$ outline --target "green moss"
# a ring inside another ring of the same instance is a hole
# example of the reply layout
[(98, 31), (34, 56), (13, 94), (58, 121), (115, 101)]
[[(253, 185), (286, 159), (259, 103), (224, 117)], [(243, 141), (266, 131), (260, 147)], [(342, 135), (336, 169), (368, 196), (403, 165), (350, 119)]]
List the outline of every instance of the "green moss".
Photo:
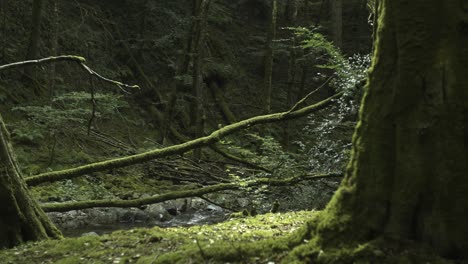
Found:
[(303, 245), (294, 249), (287, 257), (283, 259), (283, 263), (380, 263), (384, 264), (403, 263), (454, 263), (441, 258), (436, 255), (428, 248), (412, 242), (393, 241), (381, 238), (362, 244), (356, 243), (349, 243), (339, 247), (335, 246), (325, 248), (321, 246), (318, 237), (314, 237), (314, 239)]
[(231, 219), (216, 225), (195, 226), (187, 228), (169, 228), (165, 229), (156, 227), (149, 229), (144, 228), (122, 231), (118, 231), (108, 235), (76, 238), (68, 238), (61, 240), (50, 240), (37, 243), (30, 243), (22, 245), (14, 249), (0, 251), (0, 258), (7, 263), (40, 263), (44, 262), (57, 263), (111, 263), (116, 260), (122, 263), (186, 263), (192, 261), (192, 263), (203, 263), (209, 260), (215, 263), (228, 261), (232, 262), (239, 261), (256, 262), (279, 261), (291, 249), (290, 237), (309, 219), (317, 212), (308, 211), (268, 214), (239, 219)]
[(238, 219), (233, 219), (214, 225), (173, 228), (164, 229), (159, 227), (117, 231), (111, 234), (100, 236), (91, 236), (58, 240), (49, 240), (37, 243), (28, 243), (13, 249), (0, 251), (0, 259), (5, 263), (114, 263), (221, 263), (266, 263), (270, 261), (277, 263), (420, 263), (452, 263), (434, 255), (429, 248), (410, 242), (395, 241), (381, 238), (364, 243), (348, 243), (323, 247), (321, 238), (314, 233), (321, 218), (321, 213), (305, 211), (280, 214), (268, 214)]

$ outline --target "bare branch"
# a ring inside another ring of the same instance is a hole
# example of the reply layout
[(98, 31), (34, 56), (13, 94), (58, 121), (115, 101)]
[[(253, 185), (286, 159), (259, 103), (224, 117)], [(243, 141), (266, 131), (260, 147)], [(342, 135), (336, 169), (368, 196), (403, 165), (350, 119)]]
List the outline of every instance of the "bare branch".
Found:
[[(251, 168), (271, 173), (272, 171), (259, 165), (243, 159), (225, 151), (219, 148), (216, 144), (213, 144), (208, 147), (218, 154), (226, 158), (245, 165)], [(179, 131), (172, 126), (170, 126), (169, 129), (172, 135), (177, 139), (182, 142), (185, 142), (190, 140), (190, 139), (181, 134)]]
[(139, 88), (139, 85), (128, 85), (102, 76), (93, 70), (85, 64), (86, 59), (82, 57), (73, 55), (60, 55), (62, 56), (57, 56), (44, 58), (35, 60), (31, 60), (23, 61), (2, 65), (0, 67), (0, 71), (4, 70), (9, 69), (31, 65), (41, 64), (54, 63), (58, 62), (65, 61), (75, 62), (79, 64), (81, 68), (85, 70), (89, 74), (103, 81), (111, 84), (116, 85), (125, 92), (127, 92), (122, 88)]
[(333, 77), (334, 76), (330, 76), (324, 83), (314, 90), (308, 94), (296, 103), (288, 112), (291, 112), (297, 110), (300, 106), (302, 104), (314, 94), (322, 88), (327, 84), (329, 83), (329, 82)]
[(63, 61), (70, 61), (79, 63), (83, 63), (86, 62), (85, 58), (79, 56), (69, 55), (63, 55), (61, 56), (50, 57), (34, 60), (30, 60), (17, 62), (3, 65), (0, 66), (0, 71), (12, 68), (28, 66), (28, 65), (41, 64), (58, 62)]
[(80, 63), (81, 66), (90, 74), (105, 82), (116, 85), (123, 91), (126, 93), (128, 93), (127, 91), (122, 88), (139, 88), (139, 86), (137, 85), (129, 85), (122, 83), (121, 82), (106, 78), (99, 74), (83, 63)]
[(213, 151), (226, 158), (247, 166), (248, 167), (258, 170), (263, 171), (270, 173), (272, 173), (273, 172), (269, 169), (262, 166), (256, 164), (247, 160), (243, 159), (221, 149), (217, 146), (214, 144), (209, 147), (213, 150)]
[(192, 190), (176, 191), (144, 198), (129, 200), (93, 200), (73, 202), (57, 203), (46, 203), (41, 206), (45, 212), (63, 212), (90, 208), (107, 207), (117, 207), (122, 208), (135, 207), (167, 201), (176, 199), (194, 197), (200, 197), (206, 194), (227, 190), (236, 190), (244, 188), (262, 185), (277, 186), (283, 186), (297, 183), (308, 180), (317, 180), (327, 178), (335, 178), (342, 177), (341, 173), (319, 173), (310, 175), (293, 177), (285, 179), (276, 179), (262, 178), (241, 183), (224, 183), (200, 188)]
[(243, 120), (233, 124), (228, 125), (213, 132), (210, 135), (198, 138), (184, 143), (129, 156), (109, 160), (81, 166), (74, 168), (58, 171), (44, 173), (30, 177), (25, 179), (26, 183), (31, 186), (37, 185), (41, 183), (57, 181), (71, 178), (94, 172), (123, 167), (141, 163), (167, 156), (184, 153), (193, 149), (208, 146), (217, 142), (224, 137), (243, 129), (251, 127), (255, 125), (287, 120), (301, 117), (324, 108), (333, 103), (333, 99), (339, 98), (343, 93), (343, 91), (317, 103), (291, 112), (284, 112), (258, 116)]

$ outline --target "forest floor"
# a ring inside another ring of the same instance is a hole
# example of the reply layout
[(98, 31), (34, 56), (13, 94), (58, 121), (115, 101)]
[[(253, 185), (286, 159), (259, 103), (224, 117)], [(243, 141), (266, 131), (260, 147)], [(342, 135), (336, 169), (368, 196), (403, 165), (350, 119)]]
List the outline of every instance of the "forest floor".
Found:
[[(86, 234), (77, 238), (65, 238), (61, 240), (50, 240), (39, 242), (30, 242), (14, 248), (0, 251), (0, 258), (2, 263), (14, 264), (19, 263), (25, 264), (32, 263), (151, 263), (213, 263), (210, 257), (215, 253), (218, 262), (277, 263), (289, 251), (287, 245), (288, 237), (293, 236), (317, 211), (298, 211), (300, 212), (276, 213), (271, 213), (249, 217), (233, 218), (218, 224), (187, 227), (167, 228), (138, 228), (127, 230), (122, 230), (100, 236), (94, 233)], [(249, 257), (242, 255), (246, 253), (250, 256), (257, 255), (256, 257)]]

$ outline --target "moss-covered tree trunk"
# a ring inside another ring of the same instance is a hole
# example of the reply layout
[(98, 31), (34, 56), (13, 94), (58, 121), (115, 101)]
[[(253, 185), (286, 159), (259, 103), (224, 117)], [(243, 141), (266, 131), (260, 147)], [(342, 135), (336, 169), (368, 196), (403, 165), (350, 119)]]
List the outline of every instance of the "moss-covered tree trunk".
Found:
[(22, 177), (15, 159), (12, 148), (9, 142), (8, 133), (4, 123), (0, 115), (0, 211), (0, 248), (11, 247), (26, 241), (39, 240), (49, 238), (57, 238), (61, 237), (61, 233), (48, 218), (35, 200), (32, 198)]
[[(430, 246), (439, 255), (450, 258), (468, 258), (468, 38), (468, 1), (458, 0), (380, 0), (378, 10), (378, 27), (372, 68), (362, 104), (360, 119), (354, 135), (352, 156), (345, 177), (339, 189), (325, 210), (317, 220), (313, 233), (318, 234), (319, 245), (323, 247), (351, 242), (361, 243), (385, 237), (397, 241), (408, 240)], [(295, 254), (305, 259), (314, 257), (302, 251)]]

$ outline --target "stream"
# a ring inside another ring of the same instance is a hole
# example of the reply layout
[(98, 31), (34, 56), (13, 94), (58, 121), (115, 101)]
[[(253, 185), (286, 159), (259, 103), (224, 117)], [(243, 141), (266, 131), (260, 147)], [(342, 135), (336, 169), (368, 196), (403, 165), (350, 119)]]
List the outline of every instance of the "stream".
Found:
[(144, 227), (148, 228), (156, 226), (164, 228), (175, 227), (186, 227), (190, 226), (212, 224), (224, 221), (228, 218), (229, 213), (219, 207), (212, 205), (208, 205), (201, 208), (188, 210), (184, 212), (167, 208), (162, 205), (153, 205), (152, 209), (150, 208), (143, 209), (131, 208), (121, 209), (123, 208), (110, 208), (90, 209), (60, 213), (49, 213), (49, 216), (52, 220), (61, 230), (64, 236), (69, 237), (77, 237), (85, 235), (100, 235), (110, 233), (117, 230), (126, 230), (140, 227)]

